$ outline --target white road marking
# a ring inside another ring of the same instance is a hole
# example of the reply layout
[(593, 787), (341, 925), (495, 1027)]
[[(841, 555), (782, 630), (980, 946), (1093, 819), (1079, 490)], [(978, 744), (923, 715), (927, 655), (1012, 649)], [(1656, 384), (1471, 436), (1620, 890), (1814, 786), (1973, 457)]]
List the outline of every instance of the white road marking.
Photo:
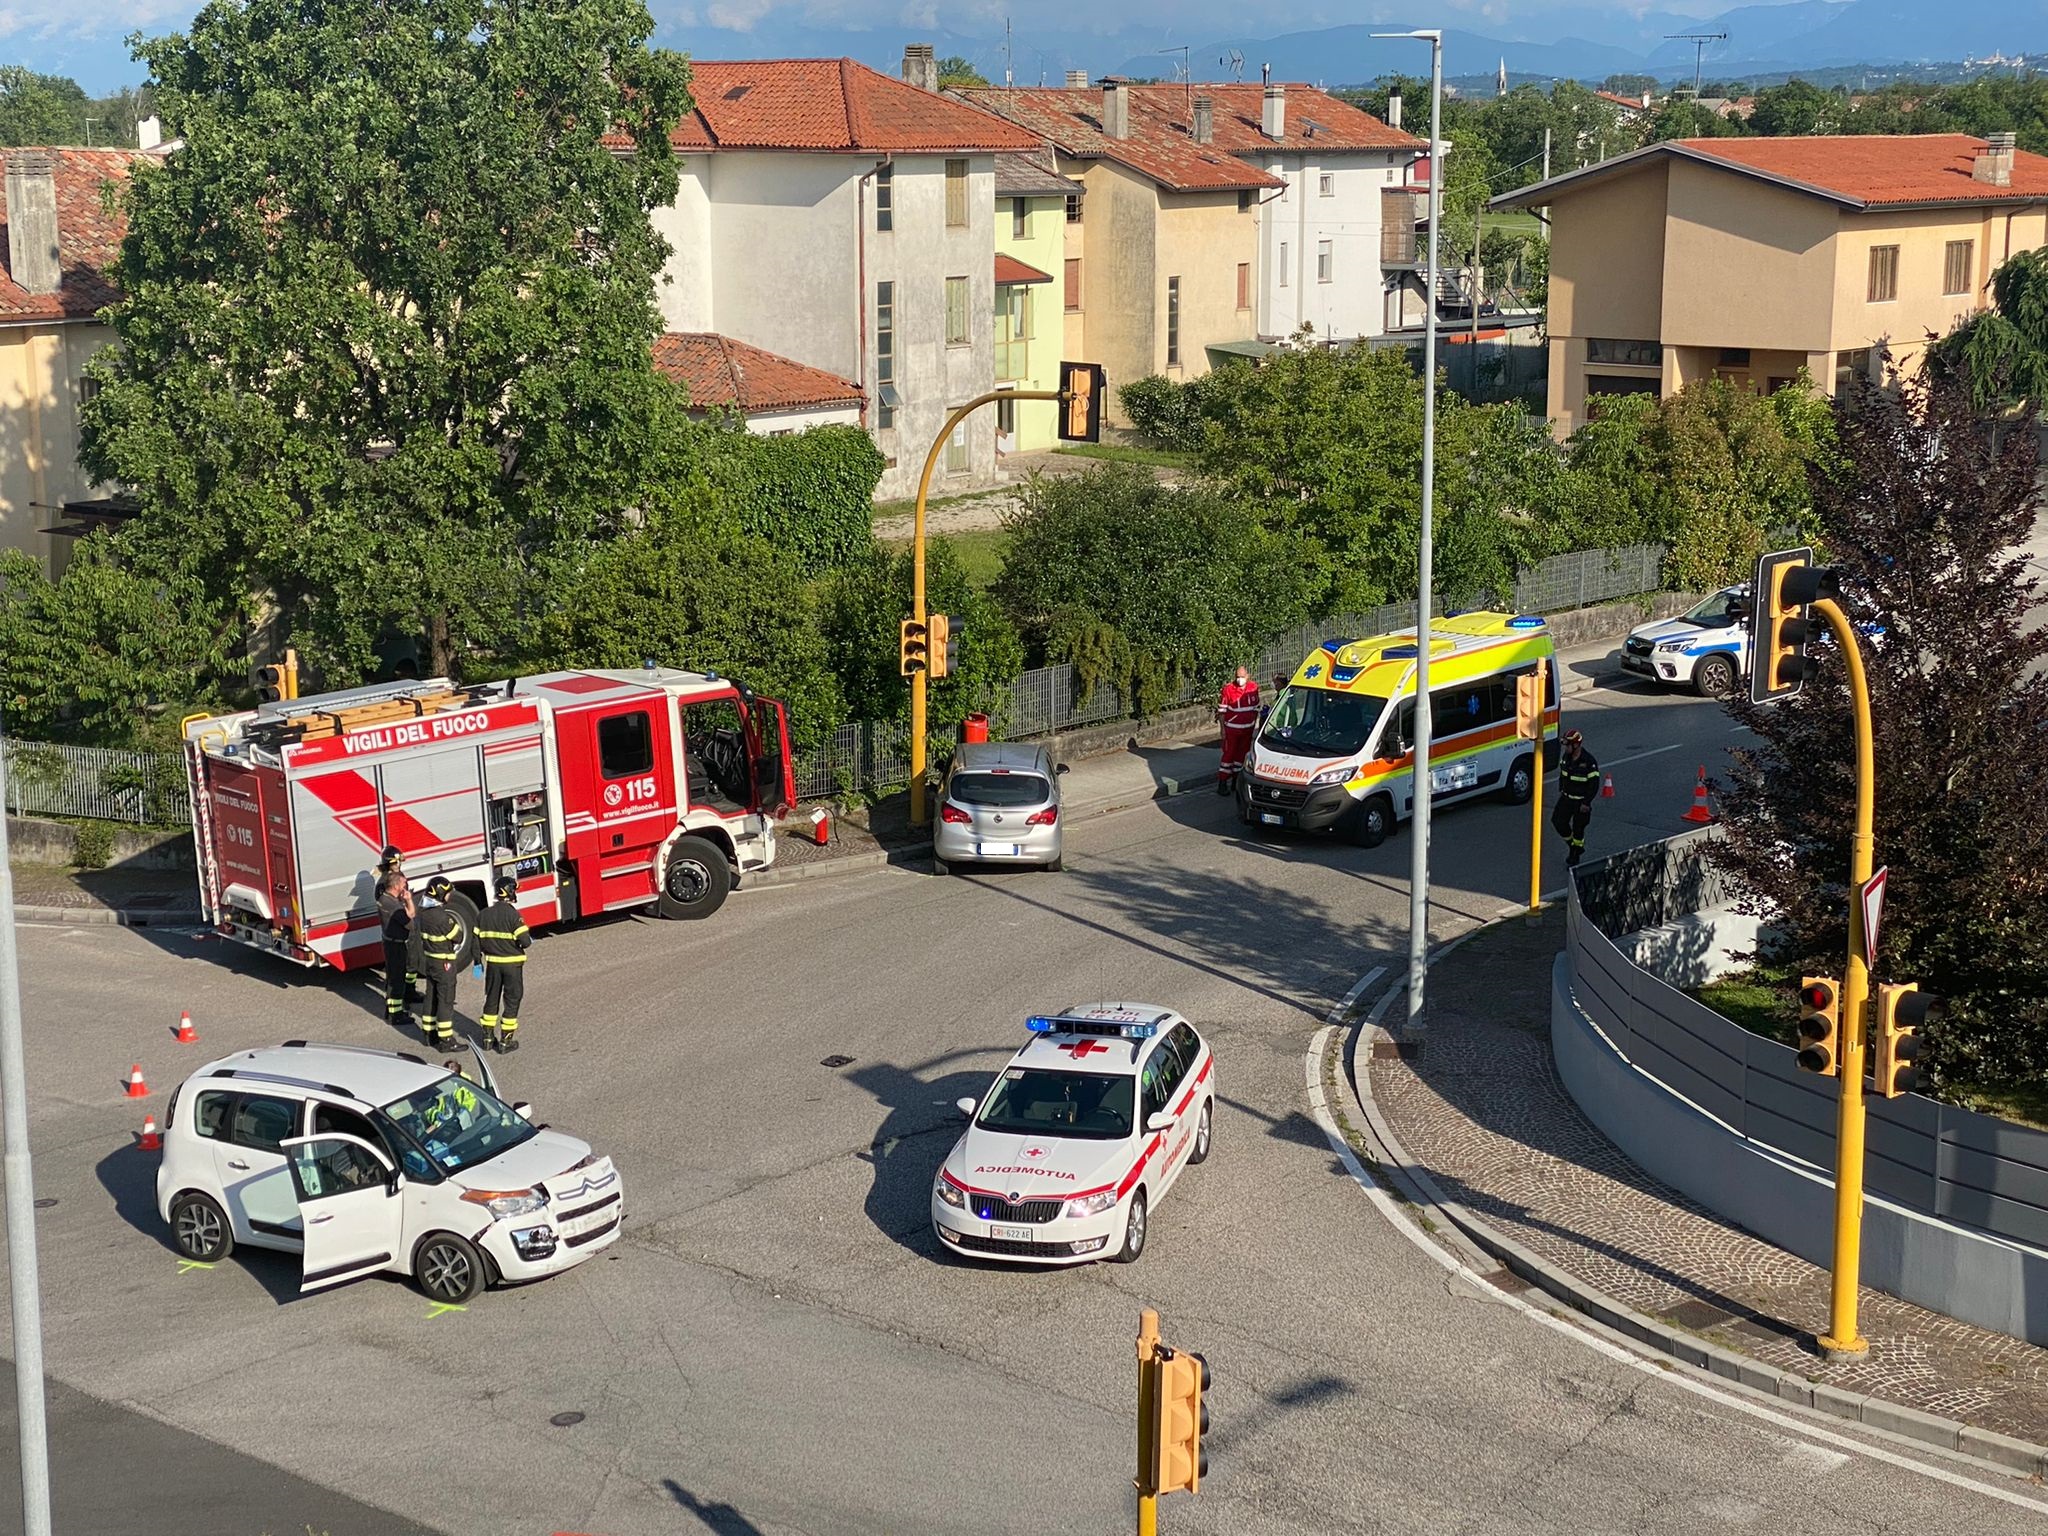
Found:
[(1384, 965), (1373, 969), (1360, 978), (1326, 1016), (1326, 1022), (1334, 1026), (1345, 1018), (1358, 997), (1386, 971)]
[(1845, 1453), (1801, 1442), (1792, 1444), (1782, 1458), (1782, 1464), (1790, 1469), (1808, 1472), (1829, 1473), (1847, 1464), (1850, 1458)]
[[(1666, 1356), (1644, 1357), (1579, 1327), (1513, 1293), (1498, 1291), (1499, 1300), (1529, 1317), (1616, 1362), (1784, 1430), (1794, 1437), (1793, 1450), (1812, 1455), (1827, 1455), (1820, 1445), (1881, 1462), (2015, 1506), (2048, 1515), (2048, 1503), (1830, 1431), (1696, 1378), (1690, 1369)], [(1320, 1067), (1334, 1026), (1326, 1024), (1312, 1039), (1304, 1063), (1310, 1113), (1351, 1176), (1381, 1213), (1423, 1253), (1448, 1271), (1490, 1290), (1497, 1290), (1406, 1218), (1391, 1195), (1369, 1175), (1331, 1118), (1322, 1086)]]

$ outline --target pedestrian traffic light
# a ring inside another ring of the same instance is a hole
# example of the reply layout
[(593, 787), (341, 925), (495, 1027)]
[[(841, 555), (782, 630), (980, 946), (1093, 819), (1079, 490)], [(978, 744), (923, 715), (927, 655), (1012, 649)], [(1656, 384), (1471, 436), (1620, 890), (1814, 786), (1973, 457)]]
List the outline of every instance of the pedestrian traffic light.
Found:
[(1203, 1356), (1160, 1345), (1155, 1353), (1157, 1375), (1152, 1407), (1156, 1419), (1150, 1441), (1155, 1459), (1151, 1484), (1154, 1492), (1198, 1491), (1200, 1478), (1208, 1470), (1201, 1442), (1210, 1425), (1204, 1396), (1212, 1378)]
[(928, 676), (937, 680), (948, 675), (953, 654), (950, 641), (950, 617), (945, 614), (935, 613), (928, 616), (926, 640), (927, 640)]
[(262, 702), (269, 703), (294, 700), (298, 697), (298, 661), (295, 649), (286, 649), (282, 662), (265, 665), (258, 670), (259, 697)]
[(1758, 558), (1753, 579), (1750, 690), (1751, 701), (1759, 704), (1789, 697), (1801, 691), (1806, 680), (1818, 670), (1818, 663), (1807, 654), (1807, 646), (1821, 628), (1808, 614), (1809, 605), (1819, 599), (1840, 597), (1839, 579), (1833, 571), (1814, 568), (1810, 547), (1766, 553)]
[(1914, 1091), (1921, 1077), (1917, 1062), (1923, 1048), (1916, 1029), (1939, 1018), (1945, 1006), (1940, 998), (1921, 992), (1916, 984), (1882, 984), (1877, 991), (1877, 1025), (1873, 1073), (1875, 1093), (1886, 1098), (1897, 1097)]
[(901, 622), (900, 653), (900, 672), (906, 677), (927, 673), (929, 661), (929, 641), (927, 625), (923, 622), (907, 619)]
[(1058, 435), (1063, 441), (1100, 442), (1103, 399), (1106, 388), (1104, 370), (1100, 364), (1062, 361), (1060, 365)]
[(1797, 1058), (1799, 1068), (1816, 1074), (1834, 1076), (1839, 1072), (1839, 983), (1831, 978), (1804, 977), (1800, 984), (1801, 1017), (1798, 1028), (1801, 1045)]

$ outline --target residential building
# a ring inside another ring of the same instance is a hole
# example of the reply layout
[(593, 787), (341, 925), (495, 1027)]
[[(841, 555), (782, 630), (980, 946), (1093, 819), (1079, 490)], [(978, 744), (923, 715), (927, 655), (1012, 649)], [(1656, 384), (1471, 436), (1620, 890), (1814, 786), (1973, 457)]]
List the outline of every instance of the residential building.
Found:
[[(1050, 149), (998, 154), (995, 163), (995, 387), (1011, 386), (1024, 391), (1056, 391), (1065, 337), (1065, 320), (1060, 289), (1068, 238), (1068, 208), (1077, 210), (1085, 188), (1056, 171)], [(1017, 401), (998, 404), (996, 441), (999, 454), (1049, 449), (1057, 445), (1057, 408), (1054, 402)]]
[[(911, 80), (895, 80), (848, 59), (692, 61), (694, 107), (673, 132), (682, 181), (673, 205), (655, 212), (654, 225), (673, 247), (657, 297), (668, 330), (721, 335), (849, 381), (866, 400), (862, 418), (889, 463), (878, 494), (908, 496), (951, 408), (994, 386), (994, 156), (1035, 147), (1030, 135), (939, 94), (930, 48), (906, 54)], [(989, 481), (995, 473), (995, 413), (972, 416), (946, 445), (940, 482), (954, 489)]]
[(1952, 135), (1683, 140), (1658, 144), (1497, 198), (1495, 207), (1550, 209), (1549, 413), (1560, 436), (1584, 422), (1592, 399), (1618, 393), (1666, 394), (1709, 375), (1768, 390), (1805, 371), (1830, 396), (1855, 375), (1878, 379), (1883, 355), (1908, 372), (1916, 367), (1928, 341), (1989, 304), (1990, 274), (2011, 255), (2048, 244), (2048, 158), (2016, 150), (2010, 133), (1984, 139)]
[[(1055, 152), (1057, 170), (1082, 183), (1085, 195), (1071, 203), (1061, 278), (1068, 355), (1103, 363), (1113, 388), (1150, 373), (1196, 378), (1220, 358), (1261, 352), (1305, 327), (1332, 344), (1385, 332), (1388, 288), (1413, 266), (1414, 198), (1403, 193), (1407, 167), (1424, 148), (1418, 141), (1320, 91), (1301, 85), (1139, 86), (1111, 77), (1094, 90), (1073, 77), (1065, 88), (962, 91), (957, 95), (1040, 136)], [(1390, 270), (1381, 247), (1383, 210), (1389, 191), (1397, 193), (1408, 249)]]
[(763, 435), (778, 435), (820, 425), (859, 425), (864, 398), (858, 386), (833, 374), (717, 334), (668, 332), (657, 338), (652, 350), (655, 369), (685, 386), (695, 414), (736, 411), (748, 430)]
[(79, 410), (88, 395), (84, 369), (91, 357), (115, 338), (97, 314), (118, 295), (106, 271), (118, 252), (126, 222), (102, 203), (103, 186), (125, 179), (143, 151), (60, 148), (4, 149), (5, 271), (0, 276), (0, 546), (30, 552), (52, 576), (60, 572), (73, 535), (121, 510), (106, 498), (94, 498), (92, 484), (78, 467)]

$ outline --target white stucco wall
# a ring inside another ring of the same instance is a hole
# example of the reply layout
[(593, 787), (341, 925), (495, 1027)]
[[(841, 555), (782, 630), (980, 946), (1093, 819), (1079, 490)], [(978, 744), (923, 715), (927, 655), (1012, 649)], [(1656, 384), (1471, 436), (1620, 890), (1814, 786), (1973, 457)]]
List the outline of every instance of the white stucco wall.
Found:
[(801, 431), (814, 426), (859, 424), (859, 408), (852, 405), (837, 405), (778, 411), (763, 411), (748, 416), (744, 422), (747, 430), (758, 435), (765, 435)]
[[(1269, 154), (1260, 159), (1261, 167), (1289, 183), (1284, 194), (1263, 193), (1259, 215), (1258, 334), (1265, 340), (1282, 340), (1308, 321), (1321, 339), (1343, 341), (1385, 333), (1385, 280), (1380, 266), (1381, 192), (1399, 184), (1406, 153), (1383, 153), (1348, 153), (1319, 157), (1310, 153)], [(1332, 245), (1333, 275), (1329, 284), (1318, 280), (1318, 246), (1326, 238)], [(1320, 176), (1332, 176), (1332, 196), (1320, 194)], [(1286, 248), (1285, 282), (1282, 271), (1282, 245)]]

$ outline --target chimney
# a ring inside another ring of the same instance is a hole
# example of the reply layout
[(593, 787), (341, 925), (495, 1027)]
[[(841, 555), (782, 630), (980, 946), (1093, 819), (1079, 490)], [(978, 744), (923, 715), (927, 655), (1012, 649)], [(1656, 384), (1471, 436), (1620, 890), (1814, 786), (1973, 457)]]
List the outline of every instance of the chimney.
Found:
[(29, 294), (55, 294), (62, 280), (53, 156), (46, 151), (12, 150), (6, 156), (4, 187), (8, 226), (8, 260), (13, 280)]
[[(1986, 146), (1976, 151), (1972, 174), (1976, 182), (1998, 187), (2010, 187), (2015, 153), (2016, 135), (2012, 132), (1996, 132), (1988, 135)], [(9, 185), (11, 206), (12, 174), (10, 165)]]
[(151, 115), (139, 120), (137, 124), (137, 146), (140, 150), (147, 151), (157, 149), (162, 143), (161, 123), (159, 117)]
[(1387, 101), (1386, 116), (1387, 125), (1392, 129), (1401, 130), (1403, 121), (1403, 98), (1398, 88), (1390, 89)]
[(1285, 85), (1268, 85), (1264, 86), (1261, 131), (1267, 138), (1278, 140), (1285, 138)]
[(1066, 88), (1083, 90), (1087, 89), (1090, 83), (1088, 72), (1084, 70), (1067, 70), (1065, 78)]
[(902, 66), (902, 79), (920, 89), (935, 92), (938, 88), (938, 71), (933, 44), (911, 44), (906, 46)]
[(1198, 95), (1193, 98), (1193, 137), (1195, 142), (1206, 145), (1213, 141), (1213, 99), (1207, 95)]
[(1102, 131), (1110, 139), (1124, 139), (1129, 137), (1128, 85), (1121, 77), (1105, 78), (1103, 86)]

